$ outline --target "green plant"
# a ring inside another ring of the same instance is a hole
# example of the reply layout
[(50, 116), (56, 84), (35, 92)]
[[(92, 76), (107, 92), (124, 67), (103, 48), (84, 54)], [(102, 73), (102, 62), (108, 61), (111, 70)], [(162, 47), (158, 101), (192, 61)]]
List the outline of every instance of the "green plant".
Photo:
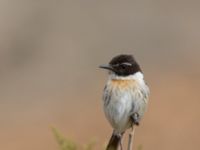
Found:
[[(96, 143), (95, 140), (93, 140), (87, 144), (83, 145), (85, 146), (80, 146), (74, 142), (70, 140), (63, 136), (59, 130), (54, 127), (51, 127), (52, 131), (57, 142), (60, 148), (60, 150), (76, 150), (80, 149), (77, 147), (81, 147), (81, 149), (86, 150), (92, 150), (96, 149), (94, 148)], [(140, 150), (142, 150), (142, 148), (143, 150), (142, 145), (139, 145), (137, 149)], [(104, 147), (103, 149), (105, 149)]]
[[(78, 150), (78, 145), (74, 142), (70, 140), (63, 136), (59, 130), (53, 127), (52, 126), (52, 131), (55, 137), (60, 148), (60, 150)], [(94, 150), (95, 143), (97, 143), (93, 140), (87, 144), (83, 146), (81, 146), (83, 150)]]
[(52, 126), (52, 131), (56, 139), (59, 146), (60, 146), (60, 150), (77, 150), (77, 145), (72, 141), (64, 137), (60, 132), (61, 131), (57, 131), (59, 130), (57, 129), (53, 127)]

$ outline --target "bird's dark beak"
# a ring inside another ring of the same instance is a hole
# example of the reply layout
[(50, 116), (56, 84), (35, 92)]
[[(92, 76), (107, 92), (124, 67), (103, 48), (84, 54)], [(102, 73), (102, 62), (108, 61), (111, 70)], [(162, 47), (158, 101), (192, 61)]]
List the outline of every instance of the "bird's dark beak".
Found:
[(107, 65), (100, 65), (99, 68), (110, 70), (113, 70), (113, 67), (109, 64)]

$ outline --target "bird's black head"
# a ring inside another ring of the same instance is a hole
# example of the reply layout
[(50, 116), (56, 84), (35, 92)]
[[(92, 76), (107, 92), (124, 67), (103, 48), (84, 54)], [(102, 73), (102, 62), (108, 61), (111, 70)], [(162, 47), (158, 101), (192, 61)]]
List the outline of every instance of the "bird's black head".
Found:
[(142, 72), (139, 65), (138, 64), (135, 60), (133, 56), (132, 55), (128, 55), (122, 54), (123, 55), (119, 55), (115, 57), (110, 61), (108, 65), (104, 65), (100, 66), (100, 68), (107, 69), (113, 71), (116, 75), (121, 76), (126, 76), (131, 75), (137, 72)]

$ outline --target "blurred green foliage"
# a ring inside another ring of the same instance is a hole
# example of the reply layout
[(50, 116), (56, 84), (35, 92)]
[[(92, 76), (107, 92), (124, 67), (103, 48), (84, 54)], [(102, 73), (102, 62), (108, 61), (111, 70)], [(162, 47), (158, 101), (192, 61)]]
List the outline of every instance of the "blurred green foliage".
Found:
[[(80, 146), (74, 142), (70, 140), (63, 136), (59, 130), (53, 127), (51, 127), (51, 128), (56, 140), (57, 140), (57, 142), (60, 148), (60, 150), (78, 150), (79, 148), (80, 147), (82, 148), (80, 149), (87, 150), (94, 150), (94, 149), (96, 142), (94, 140), (83, 146)], [(143, 150), (142, 145), (139, 145), (137, 149), (140, 150), (142, 150), (142, 148)], [(105, 149), (104, 147), (103, 149)]]
[(86, 150), (94, 150), (94, 147), (96, 142), (94, 141), (92, 141), (87, 144), (83, 146), (79, 146), (79, 145), (63, 136), (59, 130), (53, 127), (52, 126), (52, 131), (55, 137), (60, 148), (60, 150), (78, 150), (78, 147), (81, 147), (81, 149)]
[(55, 137), (59, 146), (60, 146), (60, 150), (77, 150), (77, 146), (74, 142), (70, 140), (65, 138), (60, 132), (61, 131), (57, 131), (59, 130), (57, 129), (53, 127), (52, 126), (52, 130)]

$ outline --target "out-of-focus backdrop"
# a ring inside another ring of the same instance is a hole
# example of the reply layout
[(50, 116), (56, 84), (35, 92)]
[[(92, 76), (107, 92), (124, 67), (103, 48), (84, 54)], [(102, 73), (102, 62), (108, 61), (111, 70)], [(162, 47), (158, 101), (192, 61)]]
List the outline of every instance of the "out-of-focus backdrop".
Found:
[(74, 1), (68, 0), (64, 1), (60, 0), (0, 0), (0, 7), (0, 132), (0, 150), (57, 150), (58, 146), (50, 130), (50, 125), (58, 128), (69, 138), (83, 144), (95, 138), (98, 144), (96, 149), (100, 149), (103, 144), (108, 140), (112, 131), (110, 126), (104, 117), (101, 98), (103, 86), (107, 78), (105, 71), (98, 69), (98, 65), (107, 63), (113, 56), (123, 53), (134, 54), (144, 70), (145, 77), (151, 89), (151, 93), (149, 109), (137, 131), (134, 143), (136, 147), (142, 143), (144, 150), (178, 150), (199, 149), (200, 121), (200, 66), (200, 2), (192, 0), (148, 1), (106, 1), (78, 0)]

